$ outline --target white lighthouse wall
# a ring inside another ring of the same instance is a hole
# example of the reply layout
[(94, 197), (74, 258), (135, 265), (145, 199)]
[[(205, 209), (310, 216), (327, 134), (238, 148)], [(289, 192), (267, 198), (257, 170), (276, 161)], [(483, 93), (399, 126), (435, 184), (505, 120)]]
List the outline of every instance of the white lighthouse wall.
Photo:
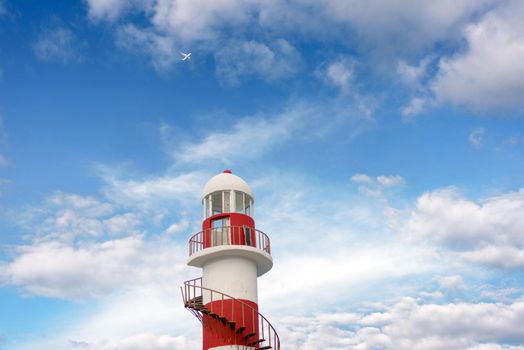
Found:
[(247, 349), (254, 349), (256, 348), (247, 346), (239, 345), (235, 345), (231, 346), (227, 345), (229, 346), (222, 346), (210, 348), (210, 350), (230, 350)]
[[(249, 259), (237, 256), (225, 256), (223, 257), (218, 257), (207, 262), (203, 267), (203, 277), (202, 281), (203, 287), (211, 289), (234, 297), (234, 298), (248, 300), (258, 304), (257, 283), (257, 267), (255, 262)], [(204, 305), (212, 300), (208, 292), (204, 292)], [(214, 302), (218, 294), (212, 296)]]

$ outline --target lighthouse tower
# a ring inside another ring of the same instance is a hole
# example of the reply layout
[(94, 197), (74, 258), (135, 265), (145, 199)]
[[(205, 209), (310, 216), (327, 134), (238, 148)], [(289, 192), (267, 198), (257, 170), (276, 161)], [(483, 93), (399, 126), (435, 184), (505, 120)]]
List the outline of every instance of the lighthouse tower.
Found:
[(231, 349), (273, 349), (280, 350), (280, 343), (278, 335), (269, 321), (259, 312), (257, 278), (270, 270), (273, 264), (269, 236), (255, 228), (254, 213), (254, 195), (248, 184), (228, 169), (207, 181), (202, 196), (203, 216), (202, 231), (195, 234), (189, 239), (189, 254), (188, 265), (202, 268), (202, 277), (184, 282), (182, 293), (185, 307), (201, 321), (203, 330), (203, 350), (212, 349), (226, 350)]

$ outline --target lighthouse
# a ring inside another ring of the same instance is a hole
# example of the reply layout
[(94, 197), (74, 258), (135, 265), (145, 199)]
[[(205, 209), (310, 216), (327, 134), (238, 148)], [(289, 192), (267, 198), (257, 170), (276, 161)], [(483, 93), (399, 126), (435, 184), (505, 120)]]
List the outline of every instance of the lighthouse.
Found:
[(182, 291), (184, 306), (197, 317), (202, 324), (203, 336), (203, 350), (214, 349), (220, 350), (239, 349), (272, 349), (281, 350), (279, 337), (271, 323), (259, 311), (257, 278), (268, 272), (273, 266), (270, 239), (266, 234), (255, 227), (254, 214), (254, 194), (247, 183), (228, 169), (207, 181), (202, 194), (202, 210), (203, 214), (202, 231), (192, 235), (189, 240), (189, 252), (188, 265), (201, 268), (203, 276), (185, 282)]

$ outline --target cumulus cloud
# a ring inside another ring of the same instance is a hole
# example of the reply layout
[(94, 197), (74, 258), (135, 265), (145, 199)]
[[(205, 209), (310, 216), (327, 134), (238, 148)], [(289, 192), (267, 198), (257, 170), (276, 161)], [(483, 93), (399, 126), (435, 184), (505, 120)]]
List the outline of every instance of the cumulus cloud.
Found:
[(253, 40), (242, 42), (234, 42), (230, 45), (220, 48), (215, 54), (215, 58), (217, 65), (217, 75), (221, 81), (232, 85), (236, 84), (244, 77), (248, 77), (253, 76), (263, 80), (272, 81), (288, 78), (297, 73), (301, 62), (300, 54), (289, 42), (283, 39), (277, 39), (267, 44)]
[(467, 49), (463, 52), (448, 58), (441, 58), (439, 65), (439, 70), (434, 80), (431, 84), (431, 88), (440, 102), (447, 102), (468, 107), (477, 111), (500, 109), (522, 108), (524, 92), (524, 25), (522, 25), (521, 17), (524, 7), (520, 1), (509, 1), (506, 6), (498, 8), (489, 13), (477, 23), (468, 25), (464, 32), (464, 37), (467, 43)]
[[(316, 4), (321, 13), (325, 13), (328, 20), (350, 24), (356, 26), (361, 34), (373, 45), (382, 44), (390, 48), (404, 38), (409, 37), (411, 42), (402, 42), (402, 47), (411, 50), (418, 50), (437, 40), (445, 38), (453, 33), (457, 25), (474, 13), (482, 9), (488, 4), (497, 1), (478, 1), (466, 0), (458, 3), (446, 0), (432, 3), (425, 6), (413, 6), (413, 2), (400, 0), (391, 1), (375, 0), (363, 2), (352, 0), (354, 1), (322, 1)], [(321, 10), (322, 6), (326, 10)]]
[(41, 31), (36, 41), (33, 45), (33, 50), (37, 58), (43, 61), (50, 62), (68, 63), (77, 62), (82, 60), (81, 50), (85, 45), (85, 43), (80, 41), (72, 30), (64, 26), (57, 26), (50, 28), (46, 28)]
[(347, 318), (347, 322), (340, 323), (337, 317), (326, 318), (321, 315), (284, 317), (280, 322), (285, 346), (293, 348), (310, 349), (382, 349), (409, 350), (413, 349), (428, 350), (441, 350), (453, 349), (462, 350), (485, 349), (504, 349), (521, 350), (524, 339), (519, 325), (524, 321), (524, 302), (516, 301), (508, 304), (476, 303), (424, 304), (410, 297), (406, 297), (391, 305), (384, 306), (382, 310), (371, 309)]
[[(151, 184), (125, 183), (119, 188), (113, 188), (114, 201), (103, 201), (91, 196), (82, 196), (75, 194), (58, 192), (45, 199), (41, 205), (17, 216), (13, 215), (13, 220), (32, 234), (25, 236), (26, 243), (11, 247), (11, 259), (0, 264), (0, 282), (18, 287), (26, 293), (55, 298), (83, 299), (109, 294), (127, 287), (150, 283), (164, 279), (172, 279), (184, 264), (181, 259), (185, 259), (186, 247), (174, 242), (161, 242), (163, 236), (146, 237), (142, 232), (144, 224), (151, 228), (162, 223), (162, 217), (157, 223), (158, 209), (129, 202), (125, 211), (121, 207), (131, 198), (146, 198), (146, 202), (152, 196), (160, 196), (156, 191), (158, 186)], [(169, 194), (161, 193), (169, 198), (187, 190), (176, 188), (177, 183), (170, 182), (168, 186), (175, 186)], [(121, 198), (118, 191), (126, 192), (127, 198)]]
[(524, 190), (487, 198), (479, 202), (473, 201), (463, 197), (454, 188), (449, 188), (426, 193), (417, 199), (416, 207), (409, 220), (407, 229), (412, 238), (434, 241), (443, 245), (454, 253), (467, 260), (472, 262), (506, 268), (516, 268), (524, 266)]
[[(342, 42), (357, 48), (362, 52), (370, 52), (385, 61), (384, 57), (392, 57), (394, 62), (385, 63), (392, 70), (402, 56), (419, 55), (431, 48), (436, 42), (455, 37), (462, 24), (470, 20), (472, 16), (500, 2), (500, 0), (467, 0), (456, 2), (446, 0), (435, 2), (426, 6), (413, 6), (412, 1), (400, 0), (390, 1), (376, 0), (363, 2), (357, 1), (285, 1), (281, 0), (269, 1), (256, 0), (244, 1), (237, 0), (208, 2), (203, 0), (150, 0), (146, 1), (100, 0), (87, 0), (89, 15), (94, 21), (106, 21), (113, 23), (118, 19), (125, 22), (128, 14), (139, 12), (145, 16), (143, 33), (149, 38), (133, 41), (146, 52), (158, 51), (164, 56), (166, 47), (160, 50), (151, 48), (161, 45), (157, 41), (167, 42), (169, 38), (180, 46), (197, 48), (203, 52), (215, 54), (218, 77), (225, 78), (252, 75), (266, 78), (263, 74), (269, 74), (269, 81), (296, 73), (297, 53), (290, 42), (298, 37), (325, 42)], [(328, 78), (336, 84), (347, 86), (350, 71), (347, 66), (336, 63), (331, 68)], [(245, 63), (250, 59), (254, 61), (253, 70)], [(155, 63), (156, 56), (152, 53), (151, 57)], [(341, 71), (344, 75), (332, 75)], [(402, 70), (409, 75), (412, 71)], [(272, 62), (272, 69), (266, 68)], [(232, 40), (235, 44), (229, 45)]]
[(61, 298), (71, 298), (75, 299), (84, 297), (95, 296), (121, 285), (128, 279), (132, 279), (135, 274), (133, 266), (141, 258), (140, 254), (143, 242), (141, 237), (136, 236), (100, 243), (84, 244), (78, 247), (58, 242), (49, 242), (17, 247), (18, 256), (7, 265), (3, 267), (2, 277), (7, 283), (21, 287), (29, 293), (48, 297)]

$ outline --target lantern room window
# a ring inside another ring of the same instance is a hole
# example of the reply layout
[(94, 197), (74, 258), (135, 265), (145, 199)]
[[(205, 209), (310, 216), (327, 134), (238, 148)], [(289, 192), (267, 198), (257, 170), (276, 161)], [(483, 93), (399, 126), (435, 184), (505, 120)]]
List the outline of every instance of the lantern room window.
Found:
[(243, 212), (244, 206), (244, 194), (243, 192), (235, 191), (235, 211), (238, 212)]
[(250, 196), (246, 194), (244, 194), (244, 213), (247, 215), (251, 216), (252, 206), (252, 200)]
[(223, 213), (222, 193), (223, 192), (215, 192), (211, 194), (212, 216), (213, 215)]
[(203, 200), (204, 217), (207, 218), (211, 216), (223, 213), (235, 212), (253, 216), (253, 199), (249, 195), (239, 191), (216, 191), (205, 197)]
[(231, 212), (231, 195), (230, 191), (224, 191), (223, 194), (223, 204), (224, 212)]

